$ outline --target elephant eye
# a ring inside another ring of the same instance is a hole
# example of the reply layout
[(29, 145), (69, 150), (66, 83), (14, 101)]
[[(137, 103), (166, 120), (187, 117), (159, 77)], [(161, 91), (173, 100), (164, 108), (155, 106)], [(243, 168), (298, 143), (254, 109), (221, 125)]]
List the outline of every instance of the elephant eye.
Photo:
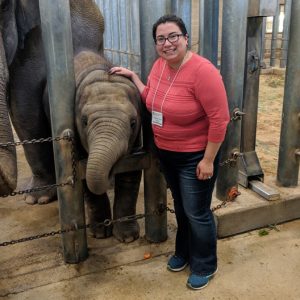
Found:
[(131, 128), (133, 131), (136, 127), (136, 123), (137, 123), (136, 119), (132, 119), (130, 123)]
[(81, 120), (83, 127), (86, 127), (88, 122), (87, 116), (82, 116)]
[(9, 0), (4, 0), (2, 1), (1, 2), (1, 11), (4, 11), (8, 10), (9, 6)]

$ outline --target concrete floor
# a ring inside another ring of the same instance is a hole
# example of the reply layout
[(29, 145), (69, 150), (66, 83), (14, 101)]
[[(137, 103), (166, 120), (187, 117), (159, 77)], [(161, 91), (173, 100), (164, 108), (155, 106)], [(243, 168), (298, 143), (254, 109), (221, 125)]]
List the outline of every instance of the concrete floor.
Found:
[[(206, 288), (200, 291), (192, 291), (185, 286), (189, 270), (187, 269), (179, 273), (171, 273), (166, 268), (166, 263), (173, 250), (176, 226), (173, 214), (168, 214), (168, 241), (158, 244), (151, 244), (144, 240), (143, 220), (139, 221), (141, 228), (141, 239), (129, 244), (120, 244), (113, 237), (102, 241), (88, 237), (89, 257), (86, 261), (76, 265), (70, 265), (63, 262), (60, 235), (1, 248), (0, 265), (0, 299), (109, 299), (217, 299), (300, 299), (300, 219), (279, 225), (272, 229), (265, 228), (266, 235), (260, 236), (259, 229), (249, 232), (218, 240), (219, 272)], [(45, 206), (38, 205), (29, 206), (15, 197), (0, 201), (1, 238), (0, 242), (59, 229), (57, 201)], [(145, 252), (151, 254), (150, 259), (144, 259)]]

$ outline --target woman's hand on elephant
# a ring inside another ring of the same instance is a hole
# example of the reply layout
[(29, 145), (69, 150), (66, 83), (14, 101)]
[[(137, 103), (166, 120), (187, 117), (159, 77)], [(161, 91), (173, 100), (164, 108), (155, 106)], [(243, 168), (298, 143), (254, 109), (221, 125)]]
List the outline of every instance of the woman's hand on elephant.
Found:
[(115, 74), (124, 76), (130, 78), (131, 80), (134, 74), (134, 72), (130, 70), (123, 67), (112, 67), (108, 72), (110, 75)]
[(134, 72), (126, 68), (122, 67), (112, 67), (108, 72), (108, 74), (113, 75), (111, 74), (121, 75), (126, 77), (130, 79), (136, 86), (139, 91), (139, 92), (141, 95), (145, 87), (144, 83), (140, 80), (139, 76)]

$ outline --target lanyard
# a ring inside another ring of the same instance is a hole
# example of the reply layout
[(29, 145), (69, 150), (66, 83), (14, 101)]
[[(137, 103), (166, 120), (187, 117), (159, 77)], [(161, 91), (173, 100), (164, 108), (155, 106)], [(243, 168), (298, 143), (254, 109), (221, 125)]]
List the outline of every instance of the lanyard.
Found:
[[(163, 100), (161, 104), (160, 113), (162, 113), (162, 111), (163, 105), (168, 94), (172, 86), (175, 81), (183, 63), (184, 59), (183, 60), (177, 71), (164, 96)], [(157, 93), (162, 77), (163, 73), (165, 69), (166, 64), (166, 60), (164, 63), (164, 65), (162, 71), (160, 75), (158, 83), (152, 100), (152, 112), (153, 110), (154, 102), (156, 98)]]
[(163, 69), (162, 69), (158, 82), (152, 101), (152, 120), (151, 122), (154, 126), (155, 125), (162, 127), (163, 125), (163, 114), (162, 112), (164, 103), (169, 92), (175, 81), (183, 63), (186, 55), (186, 53), (175, 75), (166, 92), (163, 99), (161, 104), (160, 111), (154, 111), (153, 106), (154, 108), (154, 101), (155, 101), (159, 86), (161, 82), (162, 76), (166, 66), (166, 60), (164, 63)]

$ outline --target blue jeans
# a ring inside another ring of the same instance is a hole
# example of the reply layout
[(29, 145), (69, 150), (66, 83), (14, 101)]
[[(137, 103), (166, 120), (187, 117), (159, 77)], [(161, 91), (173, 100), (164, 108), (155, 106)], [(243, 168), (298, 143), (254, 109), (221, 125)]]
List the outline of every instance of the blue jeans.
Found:
[(216, 228), (213, 215), (210, 208), (214, 186), (216, 180), (218, 167), (218, 155), (215, 160), (214, 165), (214, 173), (211, 179), (205, 180), (199, 180), (196, 176), (196, 167), (199, 162), (204, 156), (204, 151), (194, 152), (174, 152), (159, 149), (158, 153), (162, 169), (171, 192), (174, 199), (174, 205), (177, 223), (177, 229), (175, 249), (175, 255), (182, 257), (188, 261), (192, 272), (201, 275), (207, 275), (213, 273), (217, 267), (217, 243)]

